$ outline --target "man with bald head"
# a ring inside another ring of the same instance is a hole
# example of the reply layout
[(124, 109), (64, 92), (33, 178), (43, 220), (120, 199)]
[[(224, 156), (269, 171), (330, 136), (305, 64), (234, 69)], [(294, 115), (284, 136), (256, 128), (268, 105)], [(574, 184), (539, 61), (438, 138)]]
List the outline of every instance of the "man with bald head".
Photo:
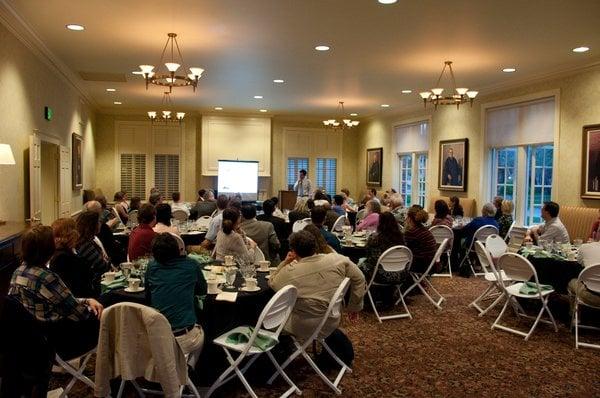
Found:
[[(112, 230), (112, 229), (119, 221), (115, 217), (104, 222), (100, 222), (101, 226), (96, 238), (98, 244), (109, 258), (113, 264), (119, 264), (123, 258), (119, 256)], [(83, 211), (91, 211), (96, 212), (102, 215), (103, 211), (102, 205), (97, 200), (92, 200), (85, 203), (83, 207)]]

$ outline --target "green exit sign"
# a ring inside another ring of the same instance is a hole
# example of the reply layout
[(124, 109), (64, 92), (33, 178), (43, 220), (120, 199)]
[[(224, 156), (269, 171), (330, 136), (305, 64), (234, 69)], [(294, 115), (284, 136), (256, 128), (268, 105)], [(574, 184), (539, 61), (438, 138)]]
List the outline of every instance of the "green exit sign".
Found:
[(44, 109), (44, 115), (45, 119), (49, 121), (52, 119), (53, 115), (53, 109), (47, 106)]

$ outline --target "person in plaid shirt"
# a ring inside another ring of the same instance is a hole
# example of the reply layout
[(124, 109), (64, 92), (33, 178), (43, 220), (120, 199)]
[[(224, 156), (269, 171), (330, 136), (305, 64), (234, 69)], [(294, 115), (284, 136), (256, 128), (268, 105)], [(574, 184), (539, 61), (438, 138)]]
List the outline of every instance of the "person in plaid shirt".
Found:
[(35, 226), (24, 234), (22, 238), (22, 252), (23, 264), (16, 269), (12, 276), (9, 293), (25, 307), (41, 324), (58, 353), (64, 358), (70, 359), (78, 356), (94, 347), (97, 342), (99, 321), (104, 306), (92, 298), (75, 298), (71, 292), (58, 275), (48, 269), (46, 265), (54, 253), (55, 248), (52, 229), (48, 226)]

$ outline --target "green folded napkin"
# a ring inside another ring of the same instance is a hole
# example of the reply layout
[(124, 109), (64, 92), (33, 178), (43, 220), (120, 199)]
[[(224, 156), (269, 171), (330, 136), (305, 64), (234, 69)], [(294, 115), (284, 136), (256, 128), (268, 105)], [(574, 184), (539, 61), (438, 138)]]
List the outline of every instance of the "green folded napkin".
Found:
[(553, 290), (553, 287), (550, 285), (539, 284), (539, 285), (533, 282), (525, 282), (521, 287), (518, 292), (522, 294), (533, 295), (538, 294), (539, 290), (538, 289), (538, 285), (542, 292), (544, 291)]
[[(254, 331), (254, 327), (247, 327), (246, 331), (240, 332), (235, 332), (228, 335), (225, 341), (230, 344), (244, 344), (248, 342), (251, 336)], [(253, 343), (253, 347), (259, 348), (261, 351), (265, 351), (269, 349), (278, 343), (277, 340), (268, 336), (258, 333)]]
[(127, 279), (124, 275), (120, 277), (115, 279), (114, 281), (110, 282), (102, 282), (101, 285), (101, 293), (105, 293), (113, 290), (125, 287), (128, 285)]
[(188, 255), (188, 257), (193, 259), (202, 265), (209, 264), (214, 262), (214, 260), (211, 256), (199, 254), (192, 253)]

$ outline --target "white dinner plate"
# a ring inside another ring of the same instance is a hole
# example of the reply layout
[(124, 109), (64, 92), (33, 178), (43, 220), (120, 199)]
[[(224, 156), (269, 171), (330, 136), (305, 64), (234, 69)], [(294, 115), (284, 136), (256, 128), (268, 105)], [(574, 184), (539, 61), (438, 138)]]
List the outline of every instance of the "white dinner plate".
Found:
[(197, 235), (203, 233), (200, 231), (189, 231), (187, 232), (181, 234), (183, 235)]
[(242, 291), (249, 292), (254, 292), (259, 291), (262, 289), (258, 286), (257, 286), (251, 289), (245, 286), (239, 289)]
[(145, 290), (145, 288), (144, 287), (140, 287), (135, 290), (131, 289), (130, 287), (126, 287), (124, 290), (124, 291), (132, 293), (141, 292)]

